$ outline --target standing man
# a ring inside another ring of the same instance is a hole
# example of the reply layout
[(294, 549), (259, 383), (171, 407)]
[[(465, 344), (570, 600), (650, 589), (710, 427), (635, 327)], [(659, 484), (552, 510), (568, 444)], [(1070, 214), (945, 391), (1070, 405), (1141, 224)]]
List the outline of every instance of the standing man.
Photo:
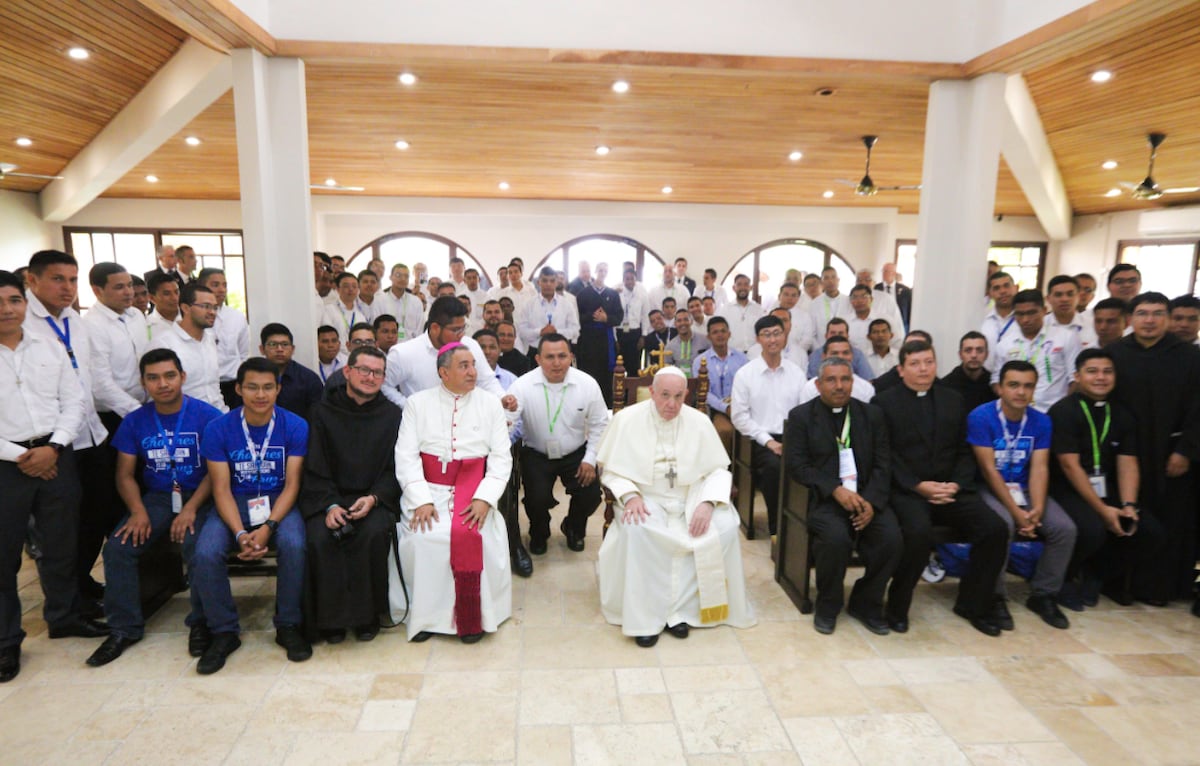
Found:
[(175, 251), (177, 262), (177, 271), (183, 280), (185, 285), (197, 280), (196, 268), (197, 264), (197, 257), (193, 247), (186, 245), (180, 245)]
[[(190, 570), (197, 531), (202, 528), (210, 512), (211, 486), (201, 454), (201, 437), (209, 423), (221, 417), (221, 413), (210, 405), (183, 395), (184, 373), (178, 356), (169, 349), (154, 349), (139, 359), (140, 379), (152, 400), (126, 416), (112, 441), (118, 453), (116, 483), (128, 512), (106, 541), (103, 554), (106, 585), (104, 607), (111, 635), (85, 662), (95, 668), (113, 661), (144, 637), (144, 619), (141, 607), (138, 566), (141, 555), (164, 536), (183, 545), (183, 558)], [(196, 592), (191, 592), (191, 611), (185, 621), (190, 630), (188, 645), (191, 656), (200, 657), (211, 640)]]
[(890, 452), (885, 419), (877, 407), (852, 399), (853, 374), (849, 362), (840, 356), (823, 359), (816, 382), (820, 397), (790, 410), (786, 426), (787, 462), (790, 478), (811, 488), (815, 495), (807, 516), (816, 571), (817, 596), (813, 624), (818, 633), (831, 634), (845, 601), (843, 583), (855, 541), (867, 568), (851, 592), (847, 613), (879, 636), (891, 632), (883, 612), (884, 591), (903, 553), (900, 528), (888, 504), (890, 488)]
[(358, 300), (359, 284), (356, 276), (348, 272), (344, 272), (336, 278), (337, 301), (327, 307), (321, 320), (322, 324), (334, 327), (339, 335), (339, 341), (344, 343), (352, 327), (361, 322), (369, 322), (368, 309)]
[[(865, 380), (874, 380), (875, 374), (869, 363), (866, 354), (850, 343), (852, 367), (854, 374)], [(849, 324), (845, 318), (835, 317), (826, 324), (823, 338), (817, 347), (822, 349), (828, 340), (835, 337), (840, 337), (849, 340)], [(819, 354), (812, 354), (808, 360), (807, 377), (811, 379), (817, 377), (819, 364), (823, 356)]]
[[(873, 308), (873, 298), (871, 288), (865, 285), (857, 284), (851, 290), (849, 296), (851, 310), (849, 316), (845, 317), (848, 329), (848, 340), (865, 355), (872, 351), (872, 344), (868, 338), (869, 330), (871, 323), (880, 318), (889, 319), (881, 312)], [(899, 341), (893, 335), (893, 343), (897, 351), (900, 345)], [(896, 319), (890, 319), (889, 326)]]
[(999, 370), (1007, 361), (1020, 360), (1033, 364), (1037, 371), (1037, 390), (1032, 407), (1045, 414), (1053, 404), (1067, 395), (1074, 369), (1074, 361), (1080, 350), (1081, 339), (1078, 333), (1071, 329), (1047, 326), (1045, 322), (1046, 316), (1042, 295), (1039, 290), (1023, 290), (1014, 297), (1013, 302), (1018, 331), (1006, 334), (995, 347), (992, 358), (992, 384), (999, 387)]
[(131, 275), (133, 287), (133, 300), (132, 305), (144, 318), (151, 311), (151, 303), (149, 291), (146, 282), (142, 277), (135, 275)]
[(697, 285), (696, 281), (687, 275), (688, 263), (686, 258), (680, 257), (675, 259), (674, 264), (675, 281), (683, 286), (686, 290), (688, 296), (694, 295)]
[(217, 346), (220, 380), (220, 390), (227, 407), (231, 409), (240, 405), (235, 392), (237, 368), (250, 356), (250, 342), (248, 325), (244, 314), (227, 303), (227, 283), (225, 271), (214, 268), (204, 268), (200, 273), (196, 281), (210, 290), (218, 307), (212, 330)]
[(1078, 314), (1085, 315), (1090, 313), (1088, 309), (1095, 296), (1097, 284), (1095, 277), (1088, 273), (1080, 273), (1075, 276), (1078, 286), (1078, 293), (1076, 309)]
[(1129, 317), (1128, 305), (1121, 299), (1110, 297), (1096, 303), (1091, 313), (1095, 332), (1098, 340), (1097, 347), (1103, 348), (1122, 339), (1128, 331)]
[[(537, 292), (531, 284), (523, 280), (523, 265), (517, 258), (510, 262), (507, 270), (508, 278), (508, 286), (501, 288), (496, 298), (509, 297), (514, 306), (514, 310), (519, 309), (522, 303), (536, 298)], [(554, 282), (557, 283), (557, 275)]]
[(671, 352), (670, 362), (684, 371), (685, 376), (690, 377), (693, 369), (693, 361), (701, 354), (710, 348), (710, 344), (706, 336), (694, 334), (694, 326), (690, 313), (685, 309), (679, 309), (676, 313), (674, 320), (677, 335), (666, 344), (667, 350)]
[(345, 260), (343, 256), (335, 255), (331, 259), (331, 265), (332, 275), (335, 280), (339, 276), (343, 273), (345, 273)]
[[(163, 245), (158, 248), (157, 258), (157, 267), (144, 273), (143, 278), (149, 287), (155, 276), (164, 275), (175, 281), (180, 292), (186, 284), (182, 276), (178, 272), (178, 261), (175, 248), (170, 245)], [(153, 286), (149, 292), (154, 293)]]
[(618, 351), (627, 370), (639, 367), (645, 318), (650, 310), (649, 300), (645, 290), (637, 281), (636, 271), (632, 268), (622, 271), (622, 288), (617, 292), (622, 308), (621, 322), (616, 331)]
[(1140, 271), (1135, 265), (1126, 263), (1119, 263), (1110, 270), (1107, 279), (1107, 286), (1110, 296), (1124, 301), (1127, 305), (1141, 292), (1142, 282)]
[(318, 354), (318, 371), (323, 386), (343, 365), (345, 360), (342, 351), (342, 346), (338, 332), (335, 327), (328, 325), (322, 325), (317, 328)]
[(751, 461), (756, 480), (766, 502), (770, 535), (776, 535), (777, 525), (783, 426), (789, 412), (800, 403), (799, 397), (806, 379), (804, 371), (781, 356), (786, 339), (786, 331), (781, 319), (771, 315), (760, 318), (755, 325), (755, 333), (762, 350), (761, 357), (749, 362), (739, 370), (734, 379), (730, 411), (732, 423), (739, 433), (752, 439)]
[(480, 285), (481, 280), (479, 271), (473, 267), (465, 271), (464, 275), (467, 288), (465, 295), (470, 299), (473, 310), (472, 319), (479, 320), (482, 316), (482, 308), (484, 304), (488, 299), (488, 292), (482, 289)]
[(1047, 290), (1047, 301), (1051, 312), (1045, 317), (1046, 327), (1059, 327), (1071, 330), (1079, 336), (1081, 349), (1096, 347), (1098, 341), (1094, 329), (1086, 316), (1080, 314), (1077, 310), (1079, 284), (1077, 278), (1067, 275), (1057, 275), (1050, 280)]
[(756, 323), (764, 314), (762, 306), (757, 302), (750, 300), (751, 280), (746, 274), (737, 274), (734, 281), (735, 302), (726, 305), (722, 310), (729, 324), (731, 334), (730, 343), (731, 347), (745, 353), (755, 341), (756, 335), (755, 329)]
[(502, 266), (497, 269), (497, 282), (488, 290), (487, 295), (488, 300), (497, 300), (504, 293), (500, 292), (509, 286), (508, 275), (508, 266)]
[(219, 357), (215, 338), (211, 330), (219, 307), (211, 290), (197, 284), (191, 284), (184, 288), (180, 298), (181, 319), (164, 333), (153, 339), (149, 348), (168, 348), (174, 351), (180, 359), (187, 376), (184, 386), (184, 393), (209, 404), (224, 412), (229, 410), (221, 394), (219, 376)]
[(570, 551), (584, 551), (587, 521), (601, 501), (601, 490), (596, 478), (596, 453), (608, 422), (607, 406), (596, 381), (580, 370), (573, 368), (569, 344), (563, 336), (549, 333), (540, 339), (536, 359), (538, 367), (518, 379), (510, 391), (517, 400), (524, 444), (521, 450), (520, 466), (525, 492), (525, 507), (530, 526), (530, 553), (545, 554), (550, 533), (550, 509), (557, 503), (552, 496), (556, 477), (570, 498), (570, 507), (560, 526)]
[(605, 286), (608, 269), (607, 263), (599, 263), (596, 267), (594, 279), (575, 294), (580, 328), (575, 346), (575, 354), (579, 369), (591, 376), (599, 385), (605, 402), (610, 406), (612, 401), (612, 372), (617, 354), (613, 328), (623, 325), (624, 317), (621, 298), (615, 290)]
[(281, 323), (269, 323), (263, 327), (260, 333), (260, 354), (276, 366), (279, 374), (280, 388), (276, 401), (277, 405), (307, 420), (312, 407), (322, 398), (324, 391), (321, 379), (310, 369), (294, 361), (294, 342), (291, 330)]
[(382, 314), (374, 318), (372, 324), (377, 348), (386, 353), (398, 343), (399, 327), (397, 320), (389, 314)]
[(987, 341), (983, 334), (975, 331), (970, 331), (961, 337), (958, 351), (960, 364), (941, 380), (943, 384), (959, 393), (968, 413), (981, 405), (995, 400), (998, 396), (991, 384), (991, 372), (984, 367), (989, 357)]
[(357, 348), (369, 347), (373, 348), (377, 347), (375, 333), (371, 325), (361, 321), (352, 327), (346, 342), (342, 356), (347, 362), (332, 373), (327, 376), (324, 382), (324, 388), (327, 393), (335, 388), (346, 385), (346, 372), (348, 365), (348, 357)]
[(1016, 318), (1013, 314), (1013, 301), (1016, 291), (1014, 281), (1010, 275), (1002, 271), (997, 271), (988, 276), (987, 289), (992, 305), (982, 322), (980, 330), (987, 340), (989, 349), (995, 350), (999, 342), (1011, 334), (1016, 334), (1019, 329), (1015, 326)]
[(586, 286), (590, 284), (592, 279), (589, 261), (582, 260), (578, 263), (577, 270), (577, 275), (566, 287), (566, 291), (574, 295), (578, 295)]
[(683, 285), (676, 281), (675, 270), (671, 265), (664, 265), (662, 282), (652, 288), (648, 292), (649, 305), (651, 309), (657, 308), (662, 310), (664, 299), (673, 298), (676, 306), (685, 306), (690, 293)]
[(714, 305), (714, 310), (724, 305), (728, 302), (728, 294), (724, 287), (717, 284), (717, 273), (715, 269), (711, 268), (706, 268), (703, 273), (702, 284), (693, 289), (692, 294), (694, 297), (707, 298), (712, 298)]
[(814, 299), (810, 309), (813, 320), (814, 334), (820, 328), (826, 327), (829, 321), (834, 318), (847, 318), (852, 314), (848, 296), (839, 292), (840, 279), (836, 269), (830, 265), (821, 270), (822, 294)]
[(4, 499), (0, 514), (0, 683), (10, 682), (20, 671), (21, 645), (26, 634), (21, 627), (22, 611), (17, 582), (28, 523), (31, 515), (44, 533), (42, 556), (38, 563), (40, 585), (45, 597), (42, 611), (52, 639), (70, 636), (101, 637), (108, 631), (99, 624), (81, 619), (76, 563), (80, 489), (71, 445), (84, 417), (84, 394), (67, 354), (58, 342), (24, 331), (26, 307), (25, 284), (8, 271), (0, 271), (0, 361), (0, 387), (8, 393), (8, 404), (0, 413), (0, 483), (4, 488)]
[(156, 274), (148, 283), (148, 289), (154, 301), (154, 308), (147, 318), (147, 339), (152, 341), (155, 336), (166, 333), (179, 318), (179, 308), (180, 288), (178, 282), (168, 275)]
[(497, 378), (502, 388), (507, 392), (511, 389), (512, 384), (516, 382), (517, 376), (499, 365), (499, 361), (501, 353), (497, 334), (492, 329), (484, 328), (475, 332), (472, 337), (479, 345), (490, 368)]
[[(791, 361), (803, 370), (807, 370), (809, 365), (809, 355), (797, 337), (791, 326), (792, 312), (781, 306), (777, 306), (767, 313), (780, 319), (787, 334), (787, 341), (781, 352), (783, 358)], [(755, 343), (746, 353), (747, 358), (752, 360), (762, 356), (761, 344)], [(811, 341), (811, 335), (807, 340)]]
[[(844, 360), (852, 366), (852, 347), (847, 338), (839, 336), (834, 336), (826, 340), (821, 357), (821, 363), (828, 359), (839, 358)], [(875, 395), (876, 391), (872, 383), (852, 373), (853, 388), (851, 393), (852, 397), (863, 403), (870, 403)], [(818, 374), (804, 383), (799, 396), (799, 403), (803, 404), (819, 397), (819, 366)]]
[(193, 557), (192, 588), (197, 591), (212, 641), (197, 664), (197, 673), (207, 675), (220, 671), (229, 655), (240, 647), (238, 616), (230, 586), (226, 558), (232, 549), (244, 561), (260, 560), (273, 545), (278, 551), (275, 617), (276, 643), (285, 649), (289, 660), (297, 663), (311, 658), (312, 650), (300, 631), (306, 548), (304, 522), (300, 514), (292, 512), (298, 498), (308, 442), (308, 426), (304, 419), (275, 405), (279, 389), (277, 367), (264, 358), (254, 357), (241, 364), (237, 377), (237, 393), (245, 404), (209, 424), (202, 437), (202, 455), (206, 459), (218, 518), (202, 526)]
[(729, 409), (732, 399), (733, 382), (736, 374), (748, 361), (745, 355), (729, 346), (730, 333), (728, 323), (723, 317), (716, 316), (708, 321), (708, 338), (712, 346), (693, 360), (691, 373), (694, 378), (699, 374), (701, 359), (705, 359), (709, 382), (707, 401), (708, 411), (719, 436), (727, 451), (731, 456), (735, 429), (729, 416)]
[(497, 338), (501, 353), (498, 362), (500, 367), (517, 376), (523, 375), (533, 367), (529, 357), (520, 351), (517, 345), (518, 339), (515, 325), (511, 321), (503, 320), (498, 323), (496, 329)]
[(1182, 341), (1194, 345), (1200, 345), (1200, 298), (1190, 295), (1183, 295), (1171, 300), (1170, 307), (1171, 332)]
[[(871, 300), (870, 307), (871, 311), (888, 320), (894, 327), (904, 329), (907, 325), (900, 312), (894, 297), (883, 290), (872, 287), (873, 275), (870, 269), (860, 269), (856, 274), (856, 286), (860, 285), (868, 289)], [(853, 299), (853, 287), (850, 292), (851, 299)]]
[(911, 320), (912, 292), (911, 288), (897, 281), (896, 267), (894, 263), (888, 262), (883, 265), (881, 275), (883, 280), (875, 285), (874, 289), (888, 294), (893, 298), (901, 315), (906, 328), (910, 326)]
[(453, 285), (455, 295), (464, 295), (468, 293), (469, 289), (465, 276), (465, 262), (459, 257), (455, 256), (450, 258), (448, 263), (450, 271), (449, 283)]
[(793, 282), (785, 282), (780, 288), (778, 298), (778, 304), (775, 308), (785, 309), (790, 313), (788, 346), (796, 345), (803, 349), (806, 357), (813, 350), (816, 333), (808, 307), (802, 306), (800, 302), (801, 294), (799, 286)]
[(139, 362), (148, 345), (145, 317), (132, 306), (132, 277), (123, 266), (112, 262), (101, 262), (89, 271), (89, 281), (96, 300), (82, 320), (87, 323), (92, 363), (93, 395), (101, 420), (109, 431), (115, 433), (121, 419), (141, 406), (146, 393), (140, 381)]
[[(439, 383), (413, 393), (399, 430), (394, 459), (401, 490), (399, 560), (411, 589), (406, 594), (408, 640), (424, 642), (435, 633), (457, 635), (465, 643), (475, 643), (511, 616), (511, 577), (509, 548), (504, 521), (492, 512), (510, 479), (512, 460), (504, 410), (495, 396), (476, 388), (476, 353), (456, 340), (438, 350), (435, 362)], [(431, 313), (442, 312), (436, 302)]]
[(399, 263), (392, 267), (390, 278), (391, 286), (388, 290), (377, 297), (380, 311), (395, 316), (399, 324), (399, 343), (422, 333), (423, 307), (420, 299), (409, 291), (409, 269), (405, 264)]
[(885, 318), (878, 318), (871, 321), (868, 327), (867, 340), (870, 345), (870, 351), (866, 356), (867, 362), (870, 366), (876, 378), (891, 370), (898, 365), (898, 356), (894, 347), (894, 335), (890, 323)]
[(649, 366), (660, 363), (664, 364), (668, 363), (668, 358), (655, 356), (655, 353), (666, 350), (668, 342), (675, 337), (677, 332), (673, 325), (668, 325), (665, 314), (657, 309), (651, 309), (649, 315), (650, 331), (642, 337), (642, 344), (644, 351), (644, 362), (642, 366)]
[(379, 296), (380, 280), (372, 269), (363, 269), (357, 276), (360, 290), (359, 295), (359, 301), (363, 308), (368, 321), (372, 321), (383, 312), (381, 310), (382, 304), (376, 302)]

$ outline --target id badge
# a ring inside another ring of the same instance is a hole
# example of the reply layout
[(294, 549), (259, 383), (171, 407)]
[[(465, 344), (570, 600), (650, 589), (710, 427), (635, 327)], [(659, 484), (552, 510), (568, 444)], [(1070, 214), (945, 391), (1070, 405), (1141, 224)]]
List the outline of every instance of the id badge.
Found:
[(1014, 503), (1018, 506), (1023, 508), (1028, 507), (1026, 496), (1020, 484), (1015, 482), (1007, 482), (1006, 486)]
[(248, 504), (248, 509), (250, 520), (250, 525), (255, 527), (264, 524), (269, 518), (271, 509), (270, 500), (268, 496), (260, 496), (251, 499)]
[(553, 460), (563, 458), (561, 443), (558, 439), (548, 439), (546, 442), (546, 447), (547, 457)]
[(1105, 473), (1088, 475), (1089, 482), (1094, 492), (1101, 498), (1105, 498), (1107, 494), (1107, 486)]
[(171, 506), (173, 514), (177, 515), (181, 512), (183, 503), (181, 488), (177, 482), (172, 485), (171, 498)]
[(857, 493), (857, 467), (853, 452), (851, 448), (839, 449), (839, 476), (842, 486), (852, 492)]

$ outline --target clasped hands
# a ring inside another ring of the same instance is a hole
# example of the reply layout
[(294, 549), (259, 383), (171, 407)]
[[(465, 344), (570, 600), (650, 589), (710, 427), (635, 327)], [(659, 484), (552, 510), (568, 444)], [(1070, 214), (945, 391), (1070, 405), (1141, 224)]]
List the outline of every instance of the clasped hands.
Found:
[(327, 528), (331, 530), (338, 529), (350, 521), (354, 521), (365, 517), (375, 506), (376, 501), (374, 495), (367, 495), (358, 498), (348, 509), (337, 504), (327, 512), (325, 522)]
[(874, 516), (874, 509), (870, 502), (858, 494), (842, 486), (835, 488), (832, 494), (833, 499), (851, 515), (851, 524), (856, 531), (860, 531), (871, 522)]

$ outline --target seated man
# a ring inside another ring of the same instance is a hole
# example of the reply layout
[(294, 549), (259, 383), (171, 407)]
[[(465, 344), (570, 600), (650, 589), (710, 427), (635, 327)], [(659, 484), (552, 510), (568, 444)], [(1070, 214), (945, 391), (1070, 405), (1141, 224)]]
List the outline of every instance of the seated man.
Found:
[[(359, 322), (351, 327), (342, 353), (348, 362), (348, 357), (355, 349), (364, 347), (377, 348), (376, 335), (372, 325), (365, 322)], [(345, 386), (347, 379), (345, 375), (347, 365), (343, 365), (326, 377), (323, 388), (323, 395), (336, 388)]]
[(983, 404), (993, 401), (997, 398), (996, 394), (990, 383), (990, 371), (984, 368), (989, 356), (986, 336), (976, 331), (969, 331), (960, 338), (959, 352), (960, 364), (942, 379), (942, 383), (955, 390), (962, 396), (968, 412)]
[(677, 365), (689, 378), (692, 372), (693, 361), (712, 346), (705, 333), (697, 334), (694, 330), (694, 324), (690, 313), (685, 309), (676, 310), (674, 321), (677, 335), (666, 343), (666, 349), (671, 352), (669, 363)]
[(346, 382), (328, 392), (309, 414), (310, 430), (299, 509), (306, 521), (310, 586), (314, 595), (315, 614), (309, 619), (329, 643), (340, 643), (352, 627), (358, 640), (367, 641), (378, 635), (380, 615), (388, 612), (389, 553), (399, 498), (392, 452), (375, 446), (395, 443), (402, 410), (380, 394), (386, 367), (386, 355), (376, 347), (354, 347), (344, 368)]
[(236, 389), (244, 405), (208, 425), (202, 438), (202, 453), (208, 464), (215, 506), (219, 517), (204, 525), (197, 541), (191, 578), (193, 590), (197, 591), (212, 641), (197, 665), (197, 672), (206, 675), (220, 671), (229, 655), (240, 647), (238, 616), (229, 581), (226, 556), (233, 549), (241, 560), (254, 561), (265, 556), (271, 543), (278, 548), (275, 625), (277, 643), (286, 650), (289, 661), (306, 661), (313, 652), (301, 633), (301, 606), (305, 569), (305, 528), (300, 514), (292, 512), (299, 493), (309, 430), (305, 419), (275, 405), (279, 389), (277, 366), (262, 357), (253, 357), (239, 366)]
[[(103, 554), (105, 577), (105, 614), (112, 634), (85, 662), (95, 668), (112, 662), (144, 636), (144, 621), (141, 609), (138, 564), (142, 554), (166, 534), (183, 545), (184, 561), (190, 566), (197, 533), (209, 515), (211, 488), (206, 466), (201, 458), (201, 437), (209, 423), (223, 415), (215, 407), (181, 393), (187, 376), (175, 351), (157, 348), (144, 354), (139, 363), (142, 384), (152, 401), (125, 416), (112, 441), (117, 453), (116, 486), (129, 511), (106, 542)], [(196, 592), (192, 591), (189, 617), (189, 655), (200, 657), (211, 641)], [(137, 469), (140, 462), (143, 493), (138, 483)]]
[(727, 458), (712, 423), (695, 409), (684, 405), (688, 381), (677, 367), (665, 367), (653, 377), (651, 399), (622, 409), (610, 423), (600, 447), (601, 481), (615, 495), (620, 515), (601, 545), (598, 567), (601, 605), (605, 618), (643, 647), (654, 647), (664, 627), (677, 638), (687, 638), (689, 626), (704, 627), (721, 624), (747, 628), (756, 622), (746, 594), (741, 558), (738, 516), (729, 503), (731, 480)]
[(813, 624), (818, 633), (831, 634), (844, 601), (844, 580), (855, 542), (867, 568), (851, 592), (847, 613), (879, 636), (890, 633), (883, 611), (884, 590), (903, 553), (900, 528), (888, 505), (890, 485), (890, 454), (886, 424), (877, 407), (851, 399), (852, 387), (856, 385), (848, 359), (834, 356), (823, 360), (817, 381), (820, 398), (792, 409), (786, 425), (787, 470), (793, 479), (813, 489), (815, 504), (809, 508), (807, 523), (813, 539), (817, 592)]
[[(807, 349), (798, 338), (805, 337), (810, 347), (812, 343), (811, 333), (805, 336), (798, 336), (792, 328), (793, 312), (779, 306), (771, 310), (768, 314), (779, 318), (783, 324), (786, 335), (785, 345), (781, 353), (784, 359), (791, 361), (801, 369), (807, 371), (809, 363), (809, 357)], [(752, 360), (758, 358), (762, 355), (762, 345), (757, 342), (746, 351), (747, 360)], [(807, 312), (798, 312), (807, 318)]]
[(732, 455), (734, 429), (729, 416), (733, 382), (736, 374), (748, 361), (745, 354), (729, 347), (730, 333), (729, 325), (725, 317), (715, 316), (708, 321), (707, 335), (712, 347), (693, 360), (692, 377), (699, 376), (701, 360), (705, 360), (709, 382), (707, 401), (709, 413), (728, 454)]
[[(854, 374), (867, 381), (873, 381), (875, 375), (864, 353), (856, 348), (852, 348), (852, 370)], [(827, 322), (824, 336), (824, 340), (834, 337), (843, 337), (849, 339), (849, 323), (841, 317), (834, 317)], [(821, 354), (814, 354), (809, 357), (806, 372), (809, 379), (816, 377), (819, 365), (822, 360)]]
[(493, 512), (511, 474), (512, 458), (506, 420), (500, 400), (487, 390), (477, 390), (474, 353), (461, 343), (451, 342), (440, 348), (436, 359), (439, 386), (418, 391), (410, 395), (395, 447), (395, 468), (402, 492), (399, 555), (406, 585), (407, 630), (409, 641), (427, 641), (434, 633), (458, 635), (464, 643), (475, 643), (511, 616), (512, 604), (509, 546), (504, 520)]
[(293, 359), (295, 349), (293, 335), (285, 325), (278, 323), (267, 323), (260, 332), (260, 354), (276, 365), (280, 372), (280, 389), (276, 404), (307, 419), (311, 408), (322, 398), (324, 391), (320, 378), (310, 369), (300, 364)]
[[(972, 446), (983, 482), (980, 497), (1006, 523), (1010, 543), (1016, 533), (1026, 539), (1041, 538), (1045, 543), (1031, 582), (1031, 593), (1025, 605), (1053, 627), (1066, 630), (1069, 622), (1056, 603), (1075, 544), (1076, 527), (1064, 510), (1048, 496), (1051, 425), (1050, 417), (1032, 408), (1039, 373), (1032, 363), (1022, 360), (1004, 362), (999, 373), (999, 402), (980, 405), (967, 416), (968, 441)], [(1006, 605), (1004, 570), (997, 577), (993, 620), (1003, 629), (1011, 631), (1013, 624)]]

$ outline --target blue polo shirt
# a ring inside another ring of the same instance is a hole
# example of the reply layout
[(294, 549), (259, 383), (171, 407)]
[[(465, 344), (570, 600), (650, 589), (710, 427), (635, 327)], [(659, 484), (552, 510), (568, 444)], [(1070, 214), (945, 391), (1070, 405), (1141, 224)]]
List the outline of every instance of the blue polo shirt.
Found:
[(207, 466), (201, 458), (201, 437), (209, 423), (222, 417), (222, 412), (203, 401), (186, 396), (180, 412), (167, 415), (157, 414), (153, 401), (126, 415), (112, 440), (113, 447), (121, 453), (136, 456), (143, 465), (142, 472), (143, 485), (148, 492), (170, 492), (172, 488), (172, 468), (182, 491), (194, 491), (207, 474)]
[(1010, 421), (1005, 418), (996, 401), (981, 405), (969, 413), (967, 421), (967, 442), (973, 446), (990, 447), (994, 449), (996, 467), (1005, 482), (1016, 482), (1024, 489), (1028, 490), (1030, 465), (1034, 451), (1042, 449), (1050, 449), (1052, 441), (1052, 422), (1049, 416), (1030, 407), (1026, 409), (1027, 418), (1023, 430), (1021, 422)]
[(254, 451), (261, 460), (255, 461), (248, 446), (242, 423), (243, 408), (239, 407), (210, 423), (205, 431), (202, 443), (202, 455), (208, 461), (228, 463), (233, 496), (250, 497), (268, 495), (273, 499), (284, 489), (287, 458), (307, 455), (308, 425), (303, 418), (281, 407), (275, 406), (275, 424), (268, 443), (264, 444), (270, 425), (255, 426), (247, 424)]

